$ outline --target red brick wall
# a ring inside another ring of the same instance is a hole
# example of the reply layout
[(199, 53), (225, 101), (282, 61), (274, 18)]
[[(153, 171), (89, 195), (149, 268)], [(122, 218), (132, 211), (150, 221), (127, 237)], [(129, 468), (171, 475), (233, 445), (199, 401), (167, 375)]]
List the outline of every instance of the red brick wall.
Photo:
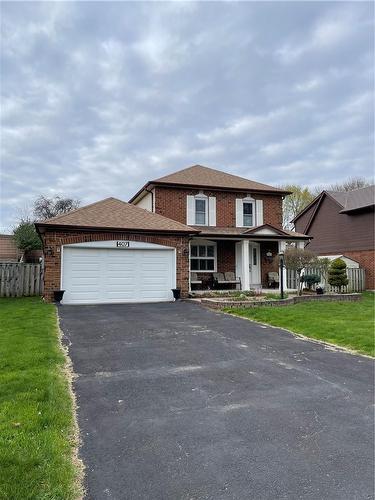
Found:
[(176, 272), (177, 287), (181, 288), (181, 294), (184, 298), (188, 295), (189, 279), (188, 244), (188, 236), (179, 236), (134, 234), (122, 232), (91, 232), (69, 231), (55, 231), (51, 230), (46, 232), (42, 237), (44, 245), (44, 249), (51, 249), (52, 256), (49, 251), (45, 252), (44, 298), (47, 302), (53, 300), (53, 291), (60, 289), (61, 249), (61, 245), (75, 243), (97, 241), (122, 240), (139, 241), (169, 246), (176, 248), (176, 255), (177, 259)]
[[(365, 269), (366, 277), (366, 290), (375, 290), (375, 250), (369, 250), (347, 251), (342, 252), (344, 256), (351, 258), (359, 263), (361, 268)], [(331, 255), (335, 255), (335, 253), (331, 253)], [(328, 253), (324, 255), (329, 255)]]
[[(202, 191), (206, 196), (216, 196), (216, 219), (217, 227), (236, 227), (236, 198), (241, 198), (246, 197), (248, 193), (244, 192), (217, 191), (156, 187), (155, 190), (155, 211), (164, 216), (182, 223), (186, 224), (186, 213), (187, 195), (195, 195)], [(282, 197), (278, 195), (263, 195), (250, 193), (254, 199), (263, 199), (264, 222), (277, 227), (282, 227)]]

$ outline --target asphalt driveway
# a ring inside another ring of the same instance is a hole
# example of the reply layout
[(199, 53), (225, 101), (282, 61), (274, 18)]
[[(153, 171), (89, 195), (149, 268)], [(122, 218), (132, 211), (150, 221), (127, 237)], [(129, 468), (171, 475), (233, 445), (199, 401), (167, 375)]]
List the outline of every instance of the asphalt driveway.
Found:
[(318, 344), (298, 339), (287, 332), (207, 310), (196, 304), (182, 303), (84, 306), (60, 306), (61, 325), (77, 377), (75, 384), (79, 407), (78, 416), (83, 442), (81, 454), (87, 466), (87, 499), (171, 500), (224, 499), (373, 499), (373, 362), (366, 358), (329, 350)]

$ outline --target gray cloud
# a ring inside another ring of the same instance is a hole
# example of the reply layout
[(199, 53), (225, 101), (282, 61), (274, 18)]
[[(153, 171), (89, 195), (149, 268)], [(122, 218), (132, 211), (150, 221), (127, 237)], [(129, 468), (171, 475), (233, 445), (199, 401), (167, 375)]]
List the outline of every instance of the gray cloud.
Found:
[(176, 2), (150, 3), (104, 3), (66, 2), (36, 3), (2, 2), (1, 84), (2, 89), (1, 154), (1, 227), (7, 229), (15, 221), (17, 210), (41, 193), (48, 195), (62, 194), (79, 197), (84, 204), (111, 195), (126, 200), (147, 180), (196, 163), (204, 164), (271, 184), (293, 182), (311, 185), (329, 183), (351, 175), (371, 176), (373, 165), (373, 6), (371, 2), (209, 3)]

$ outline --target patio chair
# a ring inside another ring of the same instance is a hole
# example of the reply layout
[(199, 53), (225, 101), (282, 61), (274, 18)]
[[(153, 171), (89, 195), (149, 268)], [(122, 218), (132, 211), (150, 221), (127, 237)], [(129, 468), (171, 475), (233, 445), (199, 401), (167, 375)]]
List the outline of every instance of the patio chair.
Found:
[(278, 287), (279, 283), (279, 274), (276, 272), (269, 272), (268, 275), (268, 287), (271, 288), (273, 287), (274, 288)]
[(202, 284), (202, 280), (199, 280), (198, 277), (197, 273), (193, 272), (191, 272), (190, 277), (190, 281), (191, 285), (200, 285)]
[(241, 289), (241, 282), (239, 278), (236, 278), (234, 273), (232, 272), (228, 272), (224, 273), (213, 273), (213, 277), (214, 283), (215, 286), (222, 285), (226, 286), (227, 285), (235, 285), (239, 284)]
[(229, 284), (233, 284), (237, 287), (238, 284), (241, 291), (241, 279), (238, 277), (236, 277), (234, 272), (225, 272), (224, 274), (226, 283)]

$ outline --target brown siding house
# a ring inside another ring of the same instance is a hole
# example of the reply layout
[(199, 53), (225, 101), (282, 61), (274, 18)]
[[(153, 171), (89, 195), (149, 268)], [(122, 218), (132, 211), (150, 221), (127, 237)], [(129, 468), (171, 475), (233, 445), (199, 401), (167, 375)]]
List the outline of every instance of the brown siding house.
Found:
[(294, 219), (296, 231), (308, 234), (313, 237), (307, 247), (320, 255), (332, 255), (341, 254), (356, 260), (366, 271), (366, 289), (375, 289), (375, 283), (374, 268), (375, 264), (374, 237), (374, 218), (375, 186), (368, 187), (348, 192), (338, 192), (324, 191)]
[(17, 247), (14, 240), (13, 236), (9, 235), (1, 234), (0, 237), (0, 262), (16, 262), (21, 258), (22, 253)]

